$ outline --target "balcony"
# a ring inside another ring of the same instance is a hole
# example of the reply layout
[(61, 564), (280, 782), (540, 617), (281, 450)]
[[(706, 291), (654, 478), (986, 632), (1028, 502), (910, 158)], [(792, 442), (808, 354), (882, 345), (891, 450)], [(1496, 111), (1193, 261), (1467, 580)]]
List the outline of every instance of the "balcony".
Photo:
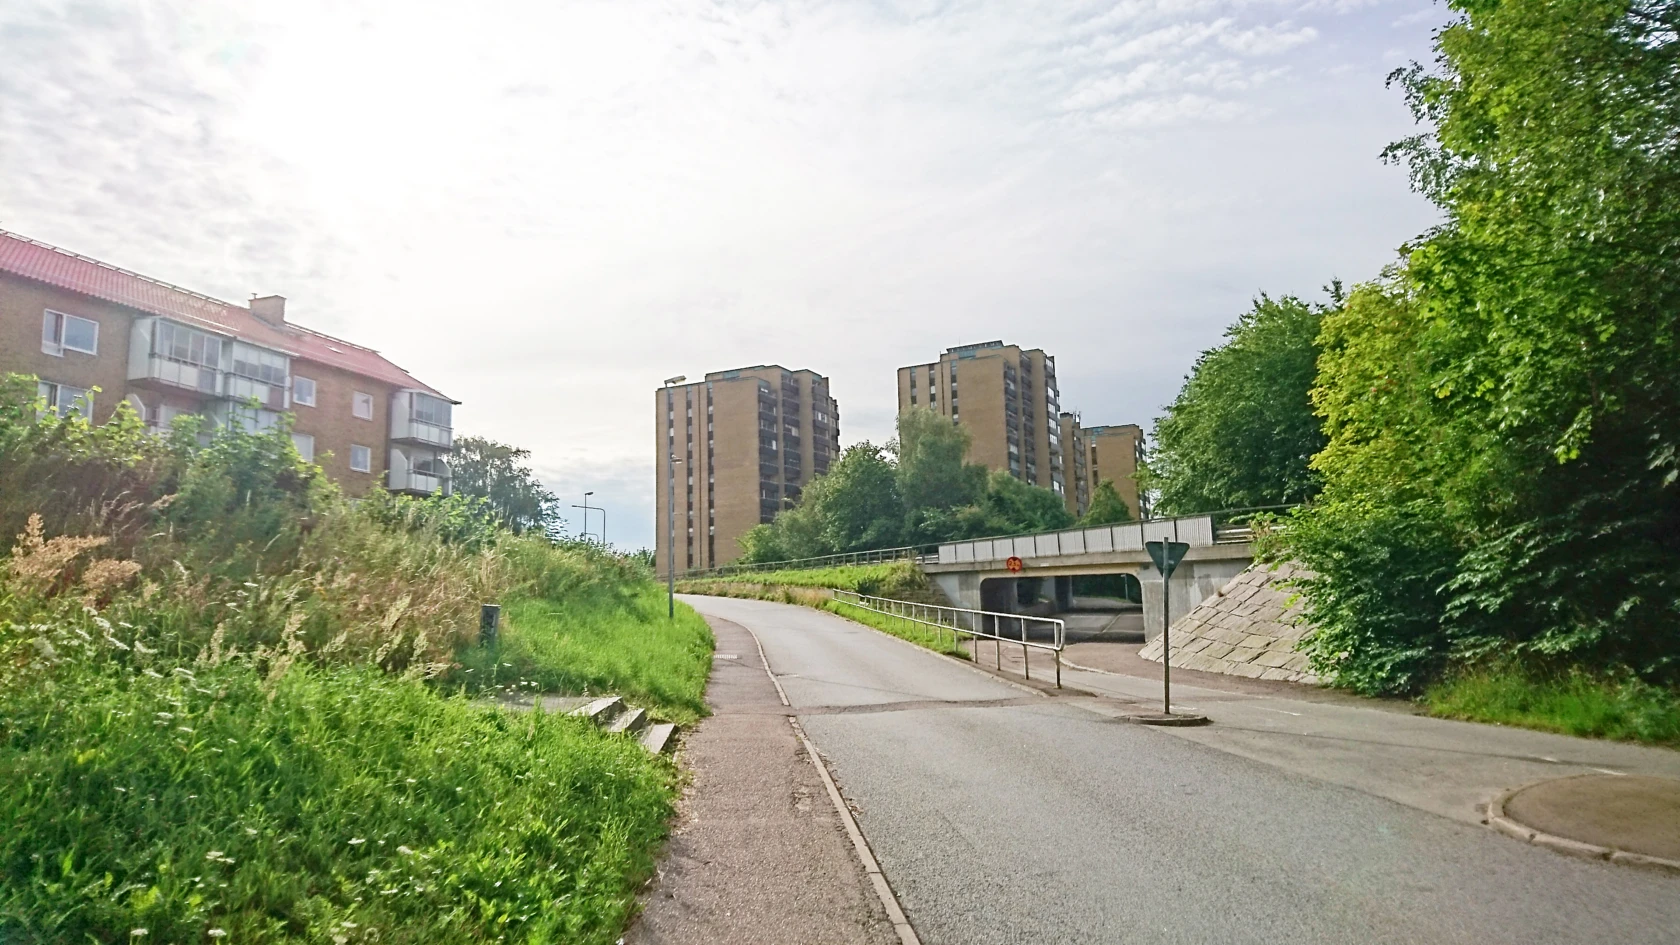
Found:
[(446, 400), (417, 390), (403, 390), (392, 394), (390, 409), (390, 439), (395, 442), (416, 444), (443, 451), (451, 450), (453, 446), (452, 423), (452, 404)]
[(440, 453), (426, 447), (410, 446), (394, 446), (389, 452), (389, 470), (387, 474), (387, 487), (390, 491), (418, 495), (447, 495), (451, 493), (450, 471), (444, 456)]

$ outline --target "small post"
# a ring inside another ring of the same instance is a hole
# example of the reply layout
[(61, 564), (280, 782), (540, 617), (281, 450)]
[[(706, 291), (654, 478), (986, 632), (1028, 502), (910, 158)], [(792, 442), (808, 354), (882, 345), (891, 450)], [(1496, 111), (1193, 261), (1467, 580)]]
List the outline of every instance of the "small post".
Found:
[(498, 644), (500, 605), (488, 603), (481, 605), (480, 637), (481, 645), (494, 647)]

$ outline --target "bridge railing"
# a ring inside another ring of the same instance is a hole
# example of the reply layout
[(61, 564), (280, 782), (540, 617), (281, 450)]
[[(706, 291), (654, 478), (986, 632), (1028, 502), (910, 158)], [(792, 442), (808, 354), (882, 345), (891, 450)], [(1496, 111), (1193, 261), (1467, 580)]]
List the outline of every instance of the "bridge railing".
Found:
[[(1052, 652), (1055, 663), (1055, 686), (1061, 689), (1061, 652), (1065, 645), (1065, 622), (1061, 619), (954, 607), (864, 595), (851, 591), (835, 589), (831, 591), (833, 601), (913, 624), (934, 628), (936, 634), (951, 632), (953, 645), (960, 646), (959, 634), (969, 637), (973, 647), (973, 660), (978, 664), (980, 639), (993, 639), (997, 669), (1002, 669), (1001, 652), (1004, 643), (1022, 646), (1023, 672), (1030, 680), (1030, 650), (1037, 649)], [(1051, 638), (1049, 642), (1031, 639), (1029, 628), (1047, 627)]]

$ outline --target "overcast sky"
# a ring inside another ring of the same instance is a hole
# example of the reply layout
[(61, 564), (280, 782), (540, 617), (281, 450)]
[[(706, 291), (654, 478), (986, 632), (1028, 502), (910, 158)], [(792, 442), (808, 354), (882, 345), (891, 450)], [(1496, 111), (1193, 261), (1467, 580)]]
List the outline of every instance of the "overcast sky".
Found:
[(375, 348), (459, 401), (455, 428), (531, 448), (535, 467), (568, 504), (593, 488), (615, 545), (652, 545), (655, 435), (651, 391), (663, 377), (769, 362), (827, 373), (840, 406), (843, 444), (891, 436), (897, 366), (928, 361), (948, 346), (998, 338), (1055, 354), (1064, 404), (1092, 423), (1152, 422), (1194, 360), (1257, 293), (1316, 295), (1331, 278), (1369, 279), (1435, 217), (1378, 152), (1413, 126), (1386, 74), (1412, 59), (1428, 59), (1431, 34), (1450, 14), (1427, 0), (1131, 0), (1116, 2), (735, 3), (700, 0), (566, 2), (8, 0), (0, 6), (0, 226), (229, 300), (283, 293), (291, 319)]

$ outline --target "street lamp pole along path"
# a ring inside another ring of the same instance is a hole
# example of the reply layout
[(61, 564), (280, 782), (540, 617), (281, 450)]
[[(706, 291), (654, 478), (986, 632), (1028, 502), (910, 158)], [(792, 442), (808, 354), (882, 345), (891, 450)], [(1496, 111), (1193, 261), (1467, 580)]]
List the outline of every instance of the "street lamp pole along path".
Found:
[(602, 527), (600, 533), (600, 542), (604, 549), (606, 545), (606, 510), (602, 507), (593, 507), (588, 504), (588, 498), (593, 495), (593, 491), (586, 491), (584, 495), (584, 501), (583, 505), (571, 504), (572, 508), (581, 508), (584, 512), (584, 518), (583, 537), (588, 538), (589, 521), (588, 517), (589, 511), (598, 511), (602, 513)]
[(665, 380), (663, 385), (666, 391), (667, 411), (667, 466), (668, 492), (667, 509), (668, 515), (667, 532), (668, 619), (674, 620), (674, 544), (675, 536), (674, 491), (675, 473), (674, 468), (677, 463), (674, 456), (674, 395), (671, 388), (686, 381), (686, 376), (679, 375)]

